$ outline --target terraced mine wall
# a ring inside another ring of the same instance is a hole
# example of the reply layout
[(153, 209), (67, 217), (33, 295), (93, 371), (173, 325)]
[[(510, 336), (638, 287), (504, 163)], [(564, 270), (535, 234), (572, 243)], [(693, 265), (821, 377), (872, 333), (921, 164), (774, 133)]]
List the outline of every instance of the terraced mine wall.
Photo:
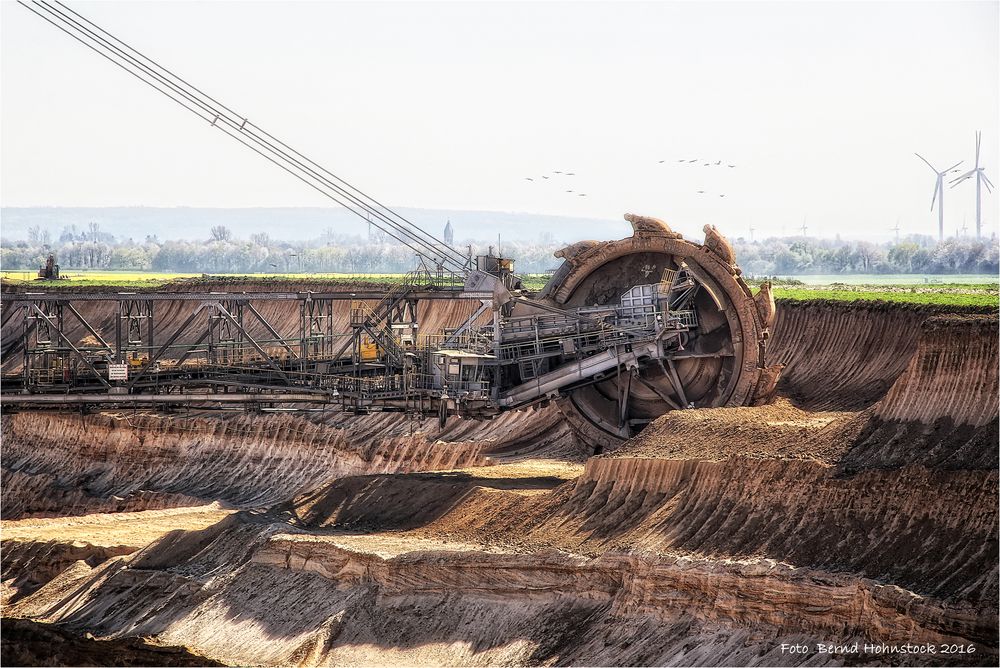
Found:
[[(115, 558), (93, 569), (78, 564), (14, 607), (18, 613), (110, 636), (125, 632), (203, 651), (222, 663), (282, 665), (432, 665), (561, 664), (655, 665), (665, 664), (788, 665), (839, 663), (843, 656), (794, 655), (780, 650), (781, 644), (804, 644), (819, 638), (842, 642), (965, 643), (971, 622), (963, 624), (953, 608), (874, 581), (771, 562), (612, 554), (591, 558), (557, 552), (521, 554), (435, 549), (420, 543), (417, 550), (395, 555), (277, 531), (276, 527), (233, 522), (197, 534), (167, 538), (134, 556)], [(990, 655), (981, 653), (974, 661), (989, 666)]]
[(413, 420), (398, 412), (356, 416), (337, 412), (312, 420), (288, 415), (175, 417), (155, 415), (106, 414), (85, 416), (48, 413), (21, 413), (3, 417), (3, 518), (129, 511), (200, 504), (217, 499), (246, 509), (271, 505), (333, 479), (351, 475), (442, 470), (482, 465), (489, 462), (487, 452), (516, 457), (521, 451), (580, 458), (579, 446), (553, 406), (506, 414), (488, 423), (451, 418), (443, 431), (435, 419)]
[[(10, 500), (26, 515), (78, 512), (146, 492), (180, 504), (219, 498), (245, 510), (201, 530), (174, 531), (140, 550), (85, 549), (27, 542), (5, 545), (4, 582), (13, 603), (5, 613), (111, 638), (152, 637), (228, 664), (311, 665), (679, 664), (774, 665), (995, 665), (997, 660), (997, 316), (945, 315), (931, 308), (782, 304), (769, 351), (787, 364), (777, 402), (770, 406), (676, 412), (664, 416), (612, 454), (589, 459), (580, 477), (549, 491), (489, 485), (489, 464), (538, 456), (580, 461), (586, 453), (551, 406), (503, 415), (492, 422), (451, 421), (440, 435), (433, 424), (408, 424), (393, 416), (183, 418), (96, 416), (13, 415), (4, 417), (4, 517)], [(878, 643), (976, 647), (973, 654), (883, 654)], [(42, 499), (59, 489), (87, 491), (68, 511), (46, 506)], [(32, 492), (10, 474), (54, 477)], [(178, 427), (188, 421), (212, 429), (188, 438)], [(819, 644), (850, 646), (857, 641), (861, 651), (819, 651)], [(781, 650), (782, 644), (808, 648), (800, 654)], [(180, 420), (156, 432), (157, 421)]]
[[(907, 366), (911, 357), (916, 350), (922, 323), (933, 316), (954, 314), (955, 308), (897, 303), (778, 300), (775, 322), (767, 353), (768, 362), (785, 364), (778, 386), (780, 394), (791, 398), (797, 405), (810, 410), (859, 410), (870, 406), (882, 398)], [(963, 315), (992, 315), (980, 309), (962, 309)]]

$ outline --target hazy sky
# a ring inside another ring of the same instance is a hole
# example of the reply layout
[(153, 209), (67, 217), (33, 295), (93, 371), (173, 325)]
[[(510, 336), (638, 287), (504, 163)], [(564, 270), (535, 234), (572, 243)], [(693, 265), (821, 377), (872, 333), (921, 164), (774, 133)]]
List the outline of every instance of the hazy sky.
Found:
[[(998, 2), (597, 3), (69, 2), (70, 6), (328, 168), (390, 205), (547, 213), (619, 219), (626, 210), (662, 217), (689, 235), (710, 222), (736, 237), (753, 225), (759, 235), (793, 233), (806, 216), (810, 235), (889, 238), (898, 217), (905, 232), (936, 233), (937, 215), (929, 210), (935, 175), (912, 154), (916, 150), (942, 168), (960, 160), (974, 162), (974, 131), (984, 131), (982, 163), (998, 184)], [(2, 203), (6, 206), (316, 206), (327, 200), (16, 4), (2, 3)], [(946, 228), (974, 227), (974, 186), (971, 181), (946, 192)], [(996, 230), (998, 198), (983, 191), (986, 231)]]

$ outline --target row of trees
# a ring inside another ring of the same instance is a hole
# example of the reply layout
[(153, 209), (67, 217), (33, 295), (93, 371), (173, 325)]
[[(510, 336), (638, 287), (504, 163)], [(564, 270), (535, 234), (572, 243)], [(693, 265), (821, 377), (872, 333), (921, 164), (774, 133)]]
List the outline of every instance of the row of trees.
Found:
[(860, 273), (864, 274), (907, 273), (934, 274), (965, 273), (997, 274), (1000, 267), (997, 240), (949, 239), (943, 242), (926, 244), (911, 239), (882, 245), (864, 241), (830, 241), (801, 239), (771, 239), (757, 243), (738, 242), (734, 244), (739, 262), (747, 274), (759, 276), (808, 274), (839, 274)]
[[(308, 242), (289, 242), (270, 238), (268, 234), (254, 234), (248, 239), (239, 239), (226, 226), (212, 226), (205, 241), (161, 240), (151, 235), (142, 240), (117, 239), (101, 231), (99, 225), (93, 223), (85, 230), (66, 228), (54, 242), (47, 233), (33, 227), (26, 241), (0, 242), (0, 262), (5, 270), (32, 270), (43, 264), (48, 253), (55, 253), (62, 268), (207, 273), (287, 273), (294, 272), (393, 273), (409, 271), (417, 265), (411, 250), (402, 245), (376, 238), (341, 235), (327, 229), (319, 238)], [(798, 237), (750, 241), (740, 238), (734, 242), (737, 257), (747, 276), (866, 273), (999, 273), (998, 240), (951, 239), (939, 244), (923, 236), (885, 244), (857, 241), (828, 240)], [(560, 262), (552, 254), (563, 245), (546, 236), (535, 242), (504, 242), (503, 255), (516, 258), (518, 270), (525, 273), (545, 273)], [(486, 252), (489, 243), (466, 240), (458, 246), (474, 253)]]

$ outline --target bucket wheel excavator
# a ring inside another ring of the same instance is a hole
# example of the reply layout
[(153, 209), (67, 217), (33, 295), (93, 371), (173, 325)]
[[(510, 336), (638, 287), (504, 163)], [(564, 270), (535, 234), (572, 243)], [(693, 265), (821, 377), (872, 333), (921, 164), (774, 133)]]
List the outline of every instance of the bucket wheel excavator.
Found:
[[(159, 402), (164, 387), (175, 386), (191, 402), (215, 401), (221, 385), (233, 400), (290, 402), (292, 389), (310, 400), (355, 411), (392, 410), (437, 414), (442, 422), (454, 415), (478, 418), (554, 400), (573, 427), (598, 448), (621, 443), (668, 410), (748, 405), (765, 401), (773, 390), (781, 367), (765, 364), (766, 343), (775, 312), (770, 287), (766, 283), (755, 296), (741, 276), (731, 244), (712, 226), (706, 226), (702, 245), (684, 239), (660, 219), (628, 214), (634, 234), (618, 241), (580, 241), (555, 253), (564, 260), (540, 294), (525, 292), (510, 260), (490, 253), (473, 258), (431, 234), (294, 149), (153, 60), (59, 2), (36, 0), (20, 4), (211, 125), (414, 251), (422, 268), (372, 301), (336, 294), (255, 295), (214, 293), (181, 326), (194, 328), (204, 310), (210, 327), (193, 341), (180, 341), (176, 329), (162, 345), (154, 346), (153, 296), (102, 296), (118, 302), (118, 324), (131, 325), (139, 308), (149, 335), (137, 357), (132, 340), (113, 346), (72, 305), (74, 295), (23, 296), (25, 366), (7, 399), (24, 407), (85, 402), (115, 405)], [(432, 333), (418, 328), (417, 299), (477, 299), (481, 304), (461, 326)], [(281, 339), (250, 302), (277, 298), (299, 300), (303, 319), (298, 338)], [(220, 326), (233, 333), (223, 344), (239, 360), (249, 351), (259, 362), (230, 369), (210, 345), (205, 364), (194, 373), (181, 365), (206, 338), (215, 342)], [(61, 330), (63, 303), (102, 345), (82, 348)], [(272, 355), (243, 325), (243, 307), (259, 319), (280, 352)], [(334, 301), (351, 298), (349, 332), (332, 332)], [(42, 384), (31, 372), (59, 369), (58, 380)], [(155, 300), (188, 299), (190, 295), (160, 295)], [(136, 368), (121, 368), (128, 354)], [(56, 338), (38, 335), (54, 328)], [(329, 309), (326, 320), (316, 314)]]
[(659, 297), (666, 312), (684, 314), (688, 324), (663, 356), (596, 379), (591, 383), (569, 391), (558, 402), (559, 408), (576, 430), (595, 442), (610, 446), (636, 433), (645, 424), (668, 411), (689, 408), (754, 405), (770, 398), (782, 367), (765, 365), (766, 343), (776, 310), (769, 284), (764, 283), (755, 297), (742, 277), (731, 245), (713, 226), (704, 226), (705, 240), (701, 245), (685, 240), (660, 219), (629, 214), (624, 217), (633, 225), (633, 236), (616, 241), (580, 241), (555, 253), (564, 261), (537, 298), (561, 308), (617, 302), (631, 291), (639, 293), (631, 300)]

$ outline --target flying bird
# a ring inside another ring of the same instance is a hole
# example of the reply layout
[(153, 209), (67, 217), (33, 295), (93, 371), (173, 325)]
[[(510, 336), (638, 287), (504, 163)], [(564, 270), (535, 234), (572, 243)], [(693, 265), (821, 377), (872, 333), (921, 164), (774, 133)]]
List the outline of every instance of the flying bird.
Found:
[(273, 267), (277, 268), (278, 265), (274, 263), (270, 263), (270, 266)]
[(532, 181), (534, 181), (534, 179), (530, 177), (525, 177), (525, 180)]
[(555, 171), (552, 173), (557, 174), (562, 174), (562, 172), (560, 171)]
[(564, 174), (568, 176), (573, 176), (576, 174), (575, 173), (569, 173)]
[(703, 167), (704, 166), (710, 166), (710, 163), (704, 163)]
[(659, 159), (658, 164), (662, 164), (666, 161), (664, 160), (660, 160)]
[(725, 194), (720, 194), (719, 196), (720, 198), (724, 198), (725, 196)]
[(586, 197), (587, 195), (583, 193), (579, 193), (581, 194), (578, 194), (578, 196), (582, 197)]
[(721, 160), (720, 160), (715, 163), (716, 167), (717, 166), (721, 165)]
[(542, 176), (541, 178), (548, 180), (550, 178), (547, 176)]
[(575, 191), (571, 190), (566, 190), (567, 193), (572, 193)]
[(702, 190), (700, 190), (696, 192), (699, 194), (703, 194), (706, 192)]
[(691, 163), (697, 162), (698, 159), (692, 159), (694, 160), (689, 160), (686, 162)]
[(684, 158), (677, 161), (677, 162), (681, 163), (685, 162)]
[(736, 165), (729, 164), (728, 167), (730, 168), (734, 168), (735, 166)]

